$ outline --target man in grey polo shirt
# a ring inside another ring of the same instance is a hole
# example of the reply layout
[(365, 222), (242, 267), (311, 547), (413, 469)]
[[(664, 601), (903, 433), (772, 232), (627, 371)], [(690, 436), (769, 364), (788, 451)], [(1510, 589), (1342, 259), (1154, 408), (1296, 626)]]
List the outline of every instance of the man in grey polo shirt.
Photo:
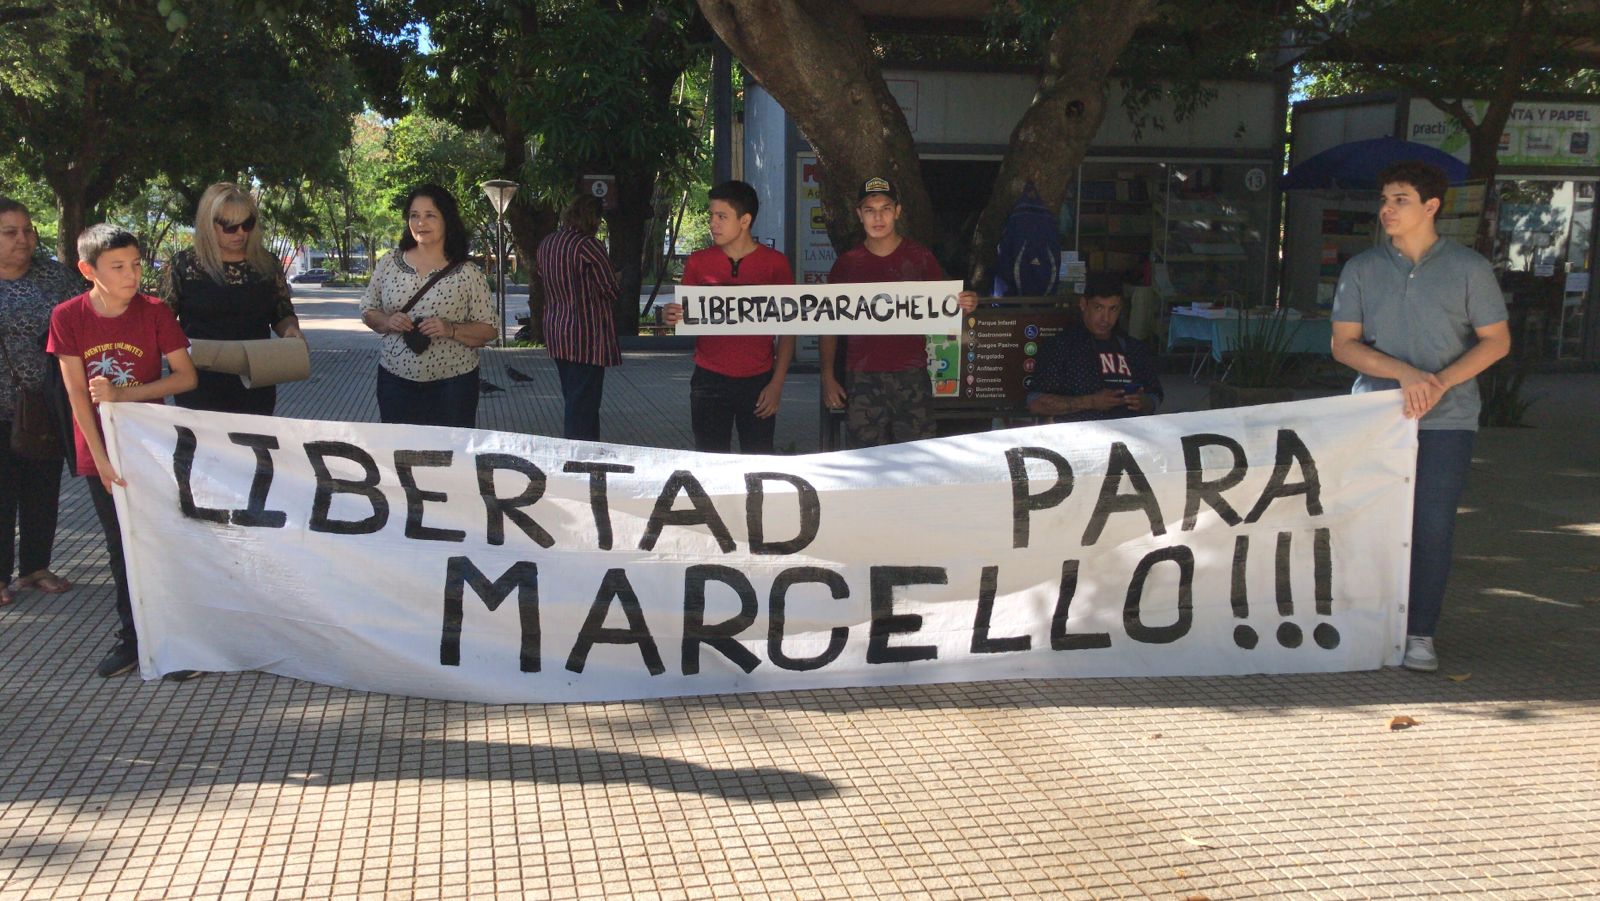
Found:
[(1401, 162), (1379, 173), (1382, 201), (1380, 218), (1387, 240), (1349, 261), (1341, 273), (1333, 308), (1332, 351), (1334, 358), (1358, 371), (1354, 393), (1401, 388), (1406, 416), (1420, 419), (1414, 505), (1407, 644), (1402, 666), (1430, 673), (1439, 667), (1433, 641), (1449, 570), (1456, 507), (1469, 467), (1480, 405), (1476, 376), (1510, 350), (1510, 337), (1504, 300), (1488, 260), (1436, 231), (1435, 220), (1448, 180), (1440, 168), (1422, 162)]

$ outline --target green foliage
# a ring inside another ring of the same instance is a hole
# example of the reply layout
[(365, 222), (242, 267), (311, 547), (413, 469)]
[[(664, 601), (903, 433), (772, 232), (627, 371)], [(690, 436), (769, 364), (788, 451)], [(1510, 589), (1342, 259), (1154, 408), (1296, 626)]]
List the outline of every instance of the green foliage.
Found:
[(1393, 89), (1395, 85), (1390, 81), (1362, 67), (1346, 63), (1320, 62), (1313, 61), (1302, 65), (1296, 70), (1295, 90), (1309, 99), (1332, 98)]
[(1479, 425), (1487, 427), (1518, 427), (1524, 425), (1525, 416), (1535, 399), (1522, 396), (1527, 373), (1526, 362), (1508, 356), (1498, 361), (1478, 376), (1478, 381), (1481, 398)]
[(403, 42), (412, 22), (428, 22), (430, 50), (412, 55), (405, 64), (405, 91), (425, 112), (471, 131), (490, 127), (503, 137), (518, 136), (527, 143), (527, 156), (515, 177), (524, 185), (522, 197), (558, 206), (570, 195), (576, 177), (589, 172), (617, 172), (646, 163), (679, 174), (694, 147), (693, 109), (669, 99), (664, 103), (653, 91), (664, 71), (669, 85), (694, 57), (689, 31), (694, 12), (689, 0), (654, 3), (571, 0), (555, 3), (532, 0), (393, 0), (380, 6), (388, 12), (386, 41)]
[(417, 111), (391, 124), (384, 141), (387, 160), (383, 177), (387, 184), (375, 186), (388, 208), (395, 211), (398, 226), (398, 206), (409, 187), (424, 183), (434, 183), (446, 187), (458, 198), (464, 220), (470, 230), (481, 233), (493, 227), (494, 215), (479, 186), (498, 175), (502, 157), (497, 139), (484, 131), (468, 131), (450, 122)]
[(296, 243), (330, 247), (347, 266), (353, 262), (359, 246), (369, 250), (368, 264), (398, 240), (404, 225), (399, 205), (410, 188), (421, 183), (439, 183), (457, 196), (468, 231), (477, 235), (481, 246), (494, 218), (477, 185), (494, 175), (499, 158), (495, 140), (486, 134), (469, 132), (447, 122), (415, 112), (393, 122), (369, 111), (351, 118), (349, 143), (336, 156), (331, 166), (290, 186), (262, 190), (261, 208), (272, 235)]
[(1590, 89), (1595, 84), (1591, 38), (1600, 28), (1600, 7), (1543, 0), (1405, 0), (1316, 0), (1298, 5), (1299, 19), (1293, 24), (1310, 53), (1299, 74), (1298, 88), (1311, 97), (1325, 97), (1401, 86), (1430, 99), (1488, 98), (1508, 75), (1518, 92)]
[(325, 166), (348, 139), (348, 115), (360, 106), (349, 64), (316, 30), (289, 21), (273, 28), (237, 13), (228, 4), (179, 4), (163, 15), (154, 3), (131, 0), (72, 0), (52, 5), (48, 14), (0, 32), (0, 135), (6, 156), (29, 178), (48, 185), (71, 218), (110, 214), (109, 201), (138, 197), (157, 176), (187, 201), (175, 218), (187, 218), (206, 184), (224, 179), (288, 185)]
[[(1174, 119), (1180, 122), (1200, 113), (1217, 94), (1207, 80), (1260, 74), (1272, 67), (1268, 51), (1275, 46), (1281, 23), (1272, 0), (1186, 0), (1160, 5), (1153, 19), (1139, 28), (1119, 58), (1114, 75), (1122, 82), (1123, 111), (1139, 136), (1146, 128), (1161, 130), (1169, 124), (1155, 109), (1160, 101), (1170, 101)], [(987, 39), (982, 59), (1008, 62), (1017, 57), (1036, 64), (1050, 39), (1079, 0), (1019, 0), (1013, 3), (995, 4), (985, 21)]]
[(1294, 356), (1290, 349), (1300, 323), (1291, 319), (1282, 311), (1251, 314), (1248, 310), (1239, 308), (1237, 317), (1231, 320), (1236, 332), (1224, 381), (1238, 388), (1263, 388), (1286, 387), (1286, 374)]
[(12, 157), (0, 155), (0, 195), (19, 201), (29, 209), (32, 221), (39, 234), (40, 245), (44, 247), (54, 246), (57, 221), (54, 197), (46, 184), (23, 169), (19, 161)]

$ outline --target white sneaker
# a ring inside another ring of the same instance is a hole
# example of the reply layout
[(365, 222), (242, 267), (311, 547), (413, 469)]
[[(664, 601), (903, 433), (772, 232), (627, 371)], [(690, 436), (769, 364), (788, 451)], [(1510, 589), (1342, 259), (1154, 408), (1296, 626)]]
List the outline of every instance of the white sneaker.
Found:
[(1434, 646), (1434, 638), (1427, 636), (1413, 636), (1407, 636), (1406, 650), (1402, 662), (1404, 668), (1420, 672), (1435, 672), (1440, 664)]

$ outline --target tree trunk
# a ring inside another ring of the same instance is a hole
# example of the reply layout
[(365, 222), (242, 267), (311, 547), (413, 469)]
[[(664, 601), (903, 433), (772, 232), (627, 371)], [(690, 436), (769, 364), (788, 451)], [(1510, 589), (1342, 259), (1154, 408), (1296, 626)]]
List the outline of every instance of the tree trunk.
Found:
[[(530, 191), (525, 186), (516, 193), (504, 213), (508, 245), (514, 246), (521, 266), (528, 275), (528, 311), (530, 328), (534, 342), (542, 343), (543, 286), (538, 271), (536, 251), (541, 241), (556, 229), (558, 212), (536, 204), (530, 198)], [(502, 140), (502, 157), (499, 178), (516, 181), (520, 178), (527, 156), (527, 134), (510, 116), (498, 96), (486, 92), (479, 99), (480, 106), (490, 125), (490, 130)], [(524, 10), (525, 28), (531, 20), (531, 10)], [(507, 303), (509, 310), (511, 302), (508, 294)]]
[(884, 82), (861, 14), (847, 0), (697, 0), (704, 16), (749, 72), (783, 107), (817, 153), (821, 200), (830, 240), (836, 250), (844, 251), (860, 240), (861, 232), (854, 212), (860, 183), (879, 175), (894, 181), (904, 208), (901, 231), (929, 245), (938, 242), (938, 227), (920, 171), (917, 153), (905, 116)]
[[(505, 211), (508, 244), (514, 245), (520, 265), (528, 275), (528, 304), (529, 322), (534, 341), (543, 343), (542, 320), (544, 293), (538, 270), (536, 253), (539, 243), (556, 229), (558, 218), (554, 211), (525, 202), (525, 196), (518, 194)], [(508, 295), (508, 308), (511, 302)]]
[(1538, 28), (1536, 21), (1538, 11), (1529, 3), (1517, 3), (1510, 8), (1512, 18), (1507, 31), (1507, 53), (1500, 67), (1494, 89), (1488, 98), (1482, 116), (1475, 122), (1461, 98), (1439, 96), (1436, 92), (1426, 95), (1430, 103), (1454, 117), (1468, 135), (1470, 151), (1467, 180), (1483, 182), (1485, 201), (1474, 248), (1484, 256), (1492, 256), (1495, 235), (1490, 213), (1498, 207), (1495, 182), (1499, 161), (1499, 142), (1525, 81), (1526, 74), (1533, 62), (1531, 33)]
[(1499, 145), (1510, 110), (1509, 106), (1492, 119), (1487, 114), (1482, 123), (1465, 127), (1469, 138), (1470, 153), (1467, 175), (1467, 181), (1492, 182), (1497, 173)]
[(117, 178), (116, 173), (97, 166), (86, 158), (80, 158), (59, 167), (46, 168), (45, 177), (56, 197), (58, 222), (57, 259), (70, 270), (75, 270), (78, 259), (77, 239), (89, 223), (89, 216), (108, 195)]
[[(650, 246), (653, 231), (650, 227), (655, 214), (656, 190), (662, 167), (660, 160), (629, 155), (614, 166), (617, 179), (617, 208), (606, 217), (609, 228), (611, 262), (618, 272), (619, 289), (613, 308), (616, 332), (620, 336), (637, 336), (640, 322), (639, 298), (642, 292), (643, 274), (646, 254), (654, 255)], [(665, 17), (653, 17), (643, 41), (652, 62), (643, 73), (649, 101), (656, 109), (667, 109), (672, 105), (674, 89), (683, 73), (682, 56), (660, 51), (662, 42), (668, 40)]]
[(1486, 257), (1492, 257), (1495, 237), (1492, 219), (1498, 205), (1495, 181), (1498, 165), (1499, 144), (1510, 110), (1508, 105), (1492, 119), (1487, 112), (1482, 123), (1467, 130), (1471, 149), (1467, 177), (1468, 181), (1482, 181), (1484, 186), (1484, 204), (1472, 246), (1474, 250)]
[(652, 214), (656, 174), (653, 167), (642, 165), (635, 172), (619, 172), (617, 182), (618, 208), (607, 215), (611, 263), (618, 270), (619, 290), (613, 306), (616, 332), (620, 336), (638, 335), (639, 323), (639, 300), (642, 285), (646, 230)]
[(86, 226), (87, 205), (81, 185), (64, 185), (56, 188), (58, 223), (57, 258), (65, 266), (74, 271), (78, 260), (77, 239)]
[[(1048, 208), (1057, 209), (1106, 113), (1106, 82), (1111, 70), (1139, 24), (1154, 12), (1156, 0), (1087, 0), (1074, 4), (1047, 43), (1045, 67), (1032, 103), (1012, 131), (1008, 149), (989, 200), (978, 221), (970, 249), (969, 285), (986, 294), (996, 249), (1007, 216), (1028, 182), (1035, 184)], [(1084, 41), (1083, 35), (1094, 35), (1094, 40)]]

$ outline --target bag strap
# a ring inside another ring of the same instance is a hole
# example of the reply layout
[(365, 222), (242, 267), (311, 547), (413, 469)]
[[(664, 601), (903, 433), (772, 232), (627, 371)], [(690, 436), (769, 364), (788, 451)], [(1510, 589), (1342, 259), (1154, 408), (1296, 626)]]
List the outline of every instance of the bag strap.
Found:
[(0, 356), (4, 357), (7, 368), (10, 372), (11, 377), (14, 387), (20, 390), (22, 386), (22, 380), (11, 359), (9, 353), (4, 337), (0, 335)]
[(431, 288), (441, 280), (460, 268), (464, 261), (455, 261), (444, 268), (436, 271), (419, 289), (401, 309), (399, 313), (409, 313), (413, 308)]

